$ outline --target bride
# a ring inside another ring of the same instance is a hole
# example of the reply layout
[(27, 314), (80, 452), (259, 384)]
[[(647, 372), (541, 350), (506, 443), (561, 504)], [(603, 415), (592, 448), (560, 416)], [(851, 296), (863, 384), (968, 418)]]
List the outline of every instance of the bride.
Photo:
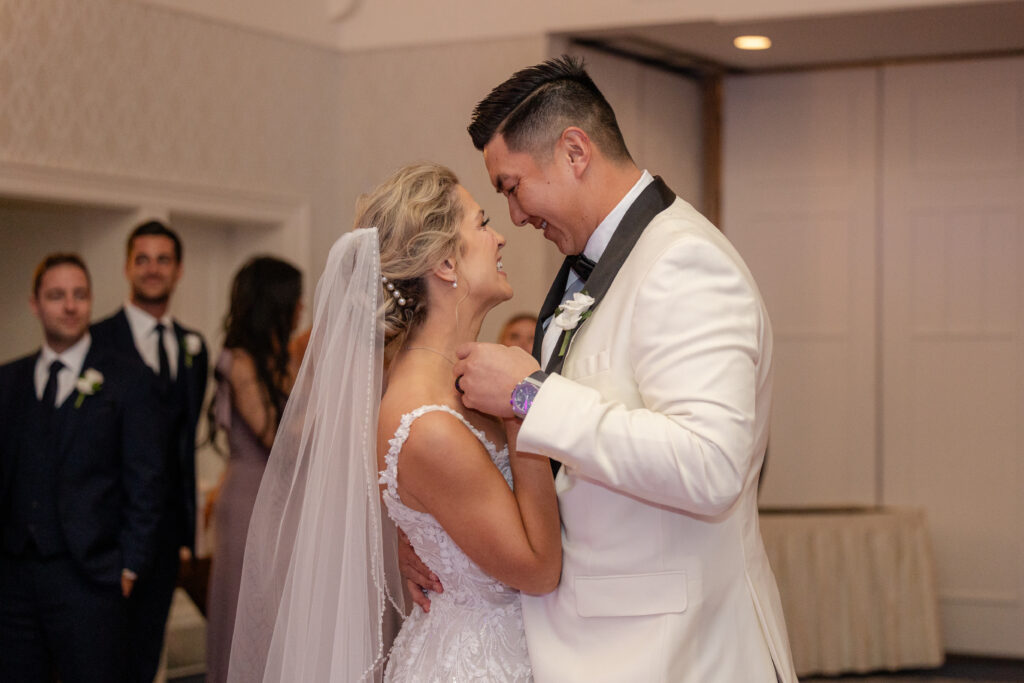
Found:
[[(310, 345), (282, 420), (250, 523), (229, 681), (351, 681), (383, 678), (387, 681), (532, 681), (519, 604), (519, 592), (546, 593), (557, 585), (561, 561), (559, 519), (548, 459), (515, 451), (516, 422), (502, 423), (463, 407), (452, 372), (457, 345), (475, 340), (486, 312), (513, 295), (500, 261), (504, 238), (490, 227), (483, 211), (447, 168), (432, 164), (415, 164), (401, 169), (361, 201), (354, 230), (337, 241), (317, 289)], [(430, 611), (413, 610), (388, 651), (392, 618), (405, 612), (396, 558), (395, 529), (388, 517), (407, 535), (414, 549), (445, 588), (432, 596)]]

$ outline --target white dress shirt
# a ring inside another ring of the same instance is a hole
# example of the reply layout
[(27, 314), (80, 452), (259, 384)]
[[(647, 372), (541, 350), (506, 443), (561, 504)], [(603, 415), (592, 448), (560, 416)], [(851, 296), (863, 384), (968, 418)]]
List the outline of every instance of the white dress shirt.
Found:
[(55, 408), (61, 406), (75, 388), (77, 380), (82, 373), (84, 361), (91, 344), (91, 335), (87, 332), (80, 340), (63, 352), (58, 354), (44, 343), (34, 369), (34, 381), (37, 398), (41, 400), (49, 378), (50, 366), (54, 360), (59, 360), (63, 365), (58, 374)]
[[(627, 210), (653, 180), (653, 176), (645, 169), (640, 179), (601, 222), (591, 235), (583, 251), (583, 255), (595, 262), (599, 261)], [(541, 368), (546, 367), (562, 330), (551, 326), (550, 318), (543, 322), (545, 331), (542, 343), (541, 356)], [(574, 271), (570, 270), (563, 301), (582, 289), (579, 285), (580, 279)]]
[(145, 364), (152, 369), (154, 373), (159, 374), (159, 358), (157, 348), (156, 324), (160, 323), (164, 324), (163, 338), (168, 358), (168, 364), (172, 381), (176, 378), (179, 349), (178, 341), (175, 333), (173, 320), (168, 313), (158, 319), (130, 302), (124, 304), (126, 315), (133, 337), (136, 348)]

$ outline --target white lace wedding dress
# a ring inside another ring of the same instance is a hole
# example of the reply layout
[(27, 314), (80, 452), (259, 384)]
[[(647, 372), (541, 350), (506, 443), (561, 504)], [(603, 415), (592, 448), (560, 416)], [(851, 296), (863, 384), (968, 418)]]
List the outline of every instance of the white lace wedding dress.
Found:
[(452, 409), (441, 405), (426, 405), (403, 416), (385, 457), (386, 468), (380, 473), (379, 483), (386, 486), (383, 496), (390, 516), (408, 536), (416, 552), (441, 581), (445, 592), (430, 595), (431, 607), (429, 614), (414, 606), (394, 642), (384, 679), (388, 683), (485, 681), (498, 682), (519, 682), (532, 681), (520, 606), (519, 592), (487, 575), (459, 548), (431, 515), (411, 509), (403, 504), (397, 492), (397, 471), (399, 454), (414, 421), (427, 412), (443, 411), (455, 416), (480, 440), (510, 486), (512, 482), (507, 447), (498, 451), (485, 435)]

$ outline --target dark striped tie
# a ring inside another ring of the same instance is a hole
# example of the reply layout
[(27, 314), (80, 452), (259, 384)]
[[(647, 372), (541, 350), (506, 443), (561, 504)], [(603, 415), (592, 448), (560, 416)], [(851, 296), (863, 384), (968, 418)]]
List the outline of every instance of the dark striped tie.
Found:
[(42, 401), (44, 410), (48, 415), (55, 411), (59, 372), (65, 367), (61, 361), (56, 359), (50, 364), (48, 379), (43, 392)]
[(171, 381), (168, 354), (164, 342), (163, 334), (165, 329), (164, 323), (158, 323), (155, 328), (157, 335), (157, 346), (159, 369), (159, 375), (161, 387), (165, 389), (170, 385)]

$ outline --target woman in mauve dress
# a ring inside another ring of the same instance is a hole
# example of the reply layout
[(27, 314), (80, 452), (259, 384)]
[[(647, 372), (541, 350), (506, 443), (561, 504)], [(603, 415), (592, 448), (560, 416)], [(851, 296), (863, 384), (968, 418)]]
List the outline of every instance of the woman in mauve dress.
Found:
[(278, 424), (301, 359), (301, 345), (288, 345), (301, 311), (301, 274), (294, 266), (273, 257), (255, 257), (241, 268), (233, 281), (230, 309), (225, 321), (225, 343), (215, 368), (217, 388), (211, 411), (211, 428), (227, 433), (229, 457), (223, 478), (208, 503), (207, 519), (212, 508), (215, 540), (207, 607), (207, 682), (220, 683), (226, 680), (248, 524)]

